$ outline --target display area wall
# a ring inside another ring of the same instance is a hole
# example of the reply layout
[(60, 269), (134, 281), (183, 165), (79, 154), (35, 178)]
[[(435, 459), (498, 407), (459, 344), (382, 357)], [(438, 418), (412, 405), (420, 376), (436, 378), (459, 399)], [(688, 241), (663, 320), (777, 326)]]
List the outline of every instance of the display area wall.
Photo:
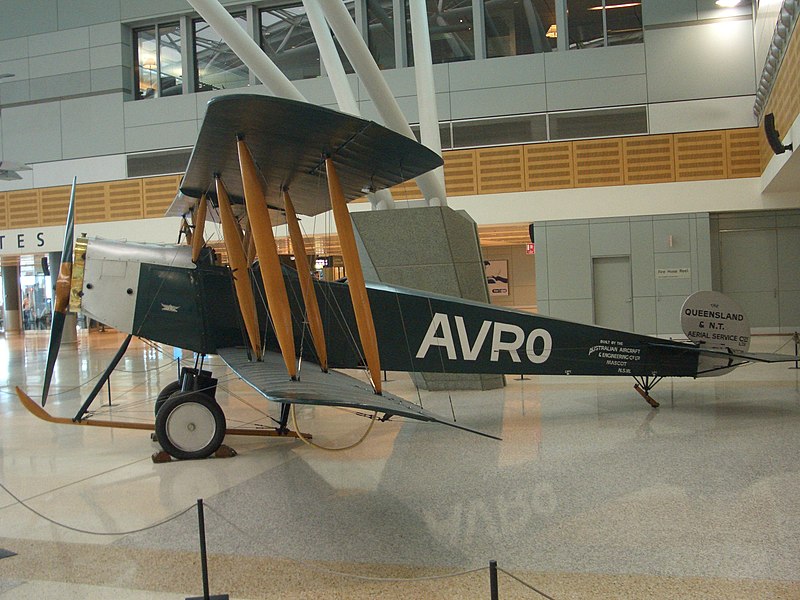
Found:
[(501, 260), (506, 261), (508, 270), (508, 295), (490, 295), (490, 302), (495, 305), (511, 307), (537, 313), (536, 269), (536, 263), (535, 256), (526, 253), (526, 246), (522, 244), (502, 246), (485, 246), (481, 248), (484, 260)]
[(535, 222), (536, 253), (536, 288), (539, 313), (575, 321), (626, 328), (625, 324), (601, 320), (603, 314), (617, 320), (629, 316), (630, 329), (639, 333), (669, 335), (680, 335), (680, 308), (686, 297), (695, 291), (712, 288), (709, 217), (707, 213), (620, 218)]
[(800, 210), (785, 211), (712, 214), (710, 222), (713, 289), (721, 291), (739, 303), (750, 320), (751, 326), (765, 332), (777, 332), (792, 333), (800, 329), (800, 237)]

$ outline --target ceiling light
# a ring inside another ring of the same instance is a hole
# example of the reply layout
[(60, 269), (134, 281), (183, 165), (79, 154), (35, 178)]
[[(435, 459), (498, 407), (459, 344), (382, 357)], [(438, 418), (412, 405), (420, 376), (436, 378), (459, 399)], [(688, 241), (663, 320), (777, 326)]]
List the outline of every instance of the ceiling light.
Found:
[(557, 38), (557, 28), (556, 24), (552, 24), (549, 28), (545, 34), (546, 37), (551, 38)]
[(716, 5), (723, 8), (731, 8), (736, 6), (740, 4), (742, 0), (716, 0)]
[(642, 2), (627, 2), (629, 3), (613, 4), (608, 4), (604, 6), (599, 6), (591, 7), (587, 10), (607, 10), (621, 8), (630, 8), (640, 6)]

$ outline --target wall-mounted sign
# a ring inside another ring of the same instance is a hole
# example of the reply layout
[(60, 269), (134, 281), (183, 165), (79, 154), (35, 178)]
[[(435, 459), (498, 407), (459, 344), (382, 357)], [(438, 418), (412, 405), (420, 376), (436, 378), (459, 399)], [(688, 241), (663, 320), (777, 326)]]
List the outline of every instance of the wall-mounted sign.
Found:
[(691, 277), (691, 272), (690, 268), (656, 268), (656, 279), (687, 279)]
[(526, 246), (526, 254), (530, 255), (534, 255), (535, 253), (535, 243), (527, 243)]
[(490, 296), (509, 296), (508, 260), (484, 260), (485, 272), (488, 289)]

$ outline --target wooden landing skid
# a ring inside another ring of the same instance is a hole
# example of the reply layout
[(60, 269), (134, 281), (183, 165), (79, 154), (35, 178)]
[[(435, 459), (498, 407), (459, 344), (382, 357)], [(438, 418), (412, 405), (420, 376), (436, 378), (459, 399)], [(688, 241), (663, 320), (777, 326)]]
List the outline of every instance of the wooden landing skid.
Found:
[[(50, 414), (36, 403), (21, 388), (16, 387), (16, 393), (24, 407), (32, 414), (38, 418), (47, 422), (59, 424), (140, 430), (149, 431), (155, 431), (155, 424), (119, 421), (97, 420), (89, 419), (78, 421), (65, 417), (56, 417)], [(288, 430), (282, 431), (275, 429), (258, 429), (226, 428), (226, 435), (269, 437), (301, 438), (297, 432)], [(311, 434), (303, 433), (302, 437), (309, 439)]]

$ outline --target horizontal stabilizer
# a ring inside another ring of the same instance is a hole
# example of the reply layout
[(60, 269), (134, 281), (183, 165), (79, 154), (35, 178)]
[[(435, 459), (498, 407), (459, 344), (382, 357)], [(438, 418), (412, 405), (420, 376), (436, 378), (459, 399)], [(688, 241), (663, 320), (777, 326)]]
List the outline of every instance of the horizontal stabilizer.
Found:
[(789, 355), (770, 353), (758, 353), (744, 352), (723, 348), (705, 348), (701, 346), (691, 346), (684, 344), (671, 344), (667, 343), (661, 344), (654, 343), (649, 345), (656, 347), (674, 349), (693, 352), (703, 356), (726, 358), (734, 358), (751, 362), (763, 362), (768, 363), (791, 362), (800, 360), (800, 357)]
[(341, 407), (375, 411), (391, 416), (399, 416), (427, 422), (434, 422), (499, 440), (496, 436), (467, 427), (437, 415), (401, 398), (385, 392), (377, 396), (368, 385), (343, 373), (335, 371), (323, 372), (315, 365), (307, 365), (298, 381), (289, 380), (281, 355), (273, 352), (265, 352), (262, 361), (250, 361), (245, 348), (224, 348), (218, 350), (219, 357), (243, 380), (271, 401), (284, 403)]

